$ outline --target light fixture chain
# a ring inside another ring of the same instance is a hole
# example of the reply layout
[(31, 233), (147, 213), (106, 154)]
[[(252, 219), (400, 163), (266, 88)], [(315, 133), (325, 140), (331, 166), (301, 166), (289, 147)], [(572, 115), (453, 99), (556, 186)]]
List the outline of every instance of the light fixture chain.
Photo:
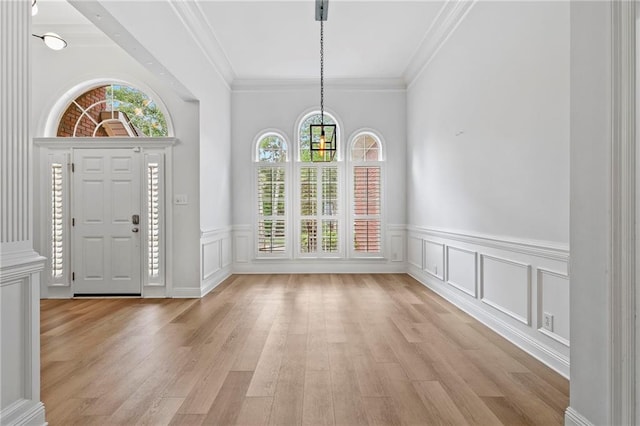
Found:
[(321, 106), (321, 125), (325, 124), (324, 123), (324, 40), (323, 20), (320, 21), (320, 70), (321, 98), (320, 102)]

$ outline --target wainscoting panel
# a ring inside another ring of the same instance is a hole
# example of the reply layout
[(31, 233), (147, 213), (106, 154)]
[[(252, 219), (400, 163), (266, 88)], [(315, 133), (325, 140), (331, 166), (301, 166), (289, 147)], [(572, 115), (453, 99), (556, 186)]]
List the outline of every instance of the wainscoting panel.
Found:
[[(568, 269), (569, 251), (566, 246), (523, 240), (507, 240), (496, 236), (475, 235), (409, 226), (407, 232), (407, 272), (423, 284), (566, 377), (569, 376), (569, 283)], [(553, 324), (543, 328), (544, 313), (552, 315)]]
[[(231, 257), (231, 228), (229, 227), (201, 232), (200, 245), (200, 260), (201, 270), (199, 295), (195, 297), (202, 297), (208, 293), (228, 277), (231, 275), (231, 263), (229, 260)], [(174, 297), (194, 297), (188, 292), (174, 291)]]
[(207, 280), (211, 278), (215, 273), (221, 269), (221, 249), (219, 240), (214, 240), (201, 245), (202, 253), (202, 279)]
[(530, 325), (531, 287), (531, 266), (496, 257), (481, 254), (481, 298), (483, 302), (503, 313), (525, 324)]
[[(543, 269), (538, 269), (538, 274), (537, 278), (538, 286), (538, 310), (537, 315), (538, 319), (537, 323), (538, 331), (554, 339), (568, 347), (569, 345), (569, 325), (570, 321), (569, 298), (569, 278), (567, 275)], [(550, 324), (545, 324), (545, 314), (551, 314)]]
[(389, 259), (393, 262), (404, 262), (405, 260), (406, 231), (403, 226), (401, 229), (388, 229), (389, 238)]
[(252, 256), (252, 246), (251, 241), (253, 233), (250, 226), (234, 226), (233, 229), (234, 253), (233, 262), (236, 264), (240, 264), (249, 263)]
[(477, 253), (473, 251), (464, 249), (457, 247), (447, 246), (447, 266), (446, 271), (448, 284), (474, 298), (477, 297)]
[(444, 281), (444, 264), (445, 246), (444, 244), (428, 240), (424, 240), (424, 270), (439, 279)]
[(221, 242), (221, 267), (224, 268), (231, 266), (232, 262), (231, 238), (224, 238)]
[[(2, 378), (0, 388), (0, 425), (45, 425), (45, 410), (40, 398), (40, 307), (39, 294), (41, 273), (44, 267), (45, 259), (34, 253), (27, 253), (23, 256), (18, 255), (13, 259), (3, 259), (0, 263), (0, 311), (2, 320), (0, 322), (0, 358), (2, 362)], [(14, 259), (16, 263), (10, 264)]]
[(423, 246), (424, 244), (422, 239), (410, 236), (408, 236), (408, 253), (407, 255), (409, 264), (421, 270), (424, 269), (423, 266), (424, 255), (423, 254)]

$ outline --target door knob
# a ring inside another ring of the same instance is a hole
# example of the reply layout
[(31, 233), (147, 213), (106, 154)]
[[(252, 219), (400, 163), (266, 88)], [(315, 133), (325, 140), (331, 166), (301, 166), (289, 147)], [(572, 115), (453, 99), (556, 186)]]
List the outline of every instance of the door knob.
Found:
[(132, 232), (136, 233), (139, 232), (139, 228), (135, 227), (136, 228), (132, 228)]

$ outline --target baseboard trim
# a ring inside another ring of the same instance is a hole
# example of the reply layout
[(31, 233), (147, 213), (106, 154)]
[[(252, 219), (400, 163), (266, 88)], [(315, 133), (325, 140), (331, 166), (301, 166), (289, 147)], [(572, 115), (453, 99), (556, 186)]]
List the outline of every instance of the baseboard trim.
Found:
[(219, 285), (232, 275), (231, 269), (230, 265), (218, 271), (210, 277), (207, 280), (202, 288), (200, 297), (203, 297), (209, 293), (213, 290)]
[(45, 408), (43, 402), (23, 399), (17, 401), (10, 405), (0, 412), (0, 424), (4, 426), (24, 426), (46, 425), (48, 424), (45, 419)]
[(232, 275), (231, 267), (228, 266), (211, 275), (207, 280), (201, 283), (201, 287), (173, 287), (173, 298), (202, 298), (213, 290), (219, 285)]
[(464, 299), (463, 297), (444, 285), (437, 285), (432, 282), (432, 278), (416, 267), (410, 265), (408, 274), (419, 282), (462, 310), (532, 356), (545, 364), (564, 377), (568, 379), (570, 372), (569, 365), (570, 367), (569, 359), (563, 355), (542, 344), (489, 312)]
[(565, 414), (565, 426), (595, 426), (588, 419), (579, 413), (574, 409), (571, 406), (566, 409)]

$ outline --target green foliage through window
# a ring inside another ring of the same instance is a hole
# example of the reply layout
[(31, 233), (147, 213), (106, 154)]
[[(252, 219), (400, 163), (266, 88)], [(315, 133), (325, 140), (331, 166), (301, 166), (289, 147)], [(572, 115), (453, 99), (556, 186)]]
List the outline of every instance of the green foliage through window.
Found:
[(127, 86), (114, 84), (107, 87), (106, 95), (107, 99), (107, 109), (113, 111), (120, 111), (125, 113), (131, 125), (140, 134), (151, 137), (164, 137), (168, 136), (168, 131), (166, 121), (162, 111), (158, 108), (157, 104), (144, 93), (137, 89)]
[[(299, 137), (300, 159), (301, 162), (311, 162), (310, 137), (310, 126), (313, 124), (321, 124), (321, 115), (319, 113), (308, 116), (301, 124), (299, 130)], [(324, 116), (324, 124), (336, 124), (334, 120), (326, 114)], [(337, 157), (334, 157), (333, 161), (337, 161)]]

